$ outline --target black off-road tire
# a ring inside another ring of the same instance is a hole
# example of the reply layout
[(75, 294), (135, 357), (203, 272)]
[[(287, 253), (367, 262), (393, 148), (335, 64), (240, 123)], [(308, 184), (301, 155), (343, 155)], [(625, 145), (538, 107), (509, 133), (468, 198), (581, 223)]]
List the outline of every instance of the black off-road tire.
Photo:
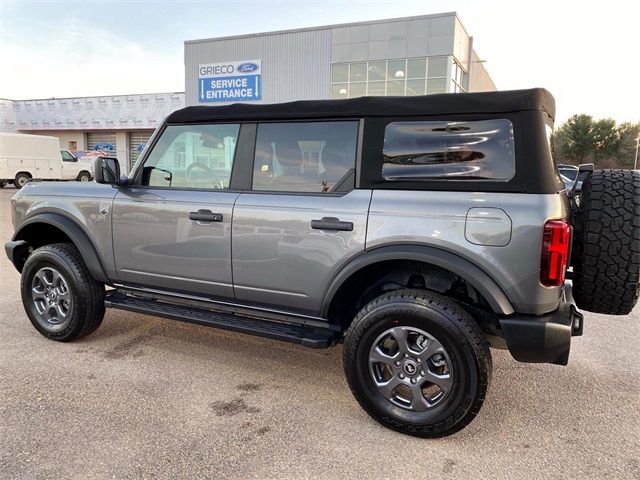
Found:
[(21, 172), (17, 174), (16, 175), (13, 182), (14, 186), (18, 189), (20, 189), (25, 185), (31, 180), (31, 177), (27, 173)]
[[(419, 437), (443, 437), (459, 431), (471, 422), (479, 412), (486, 395), (492, 371), (492, 362), (489, 346), (483, 334), (468, 312), (452, 300), (429, 291), (404, 289), (385, 294), (373, 300), (357, 314), (345, 336), (343, 355), (344, 368), (347, 380), (353, 394), (363, 409), (374, 419), (383, 425), (399, 432)], [(447, 351), (452, 365), (453, 379), (451, 390), (440, 404), (425, 412), (415, 412), (397, 406), (378, 391), (369, 369), (369, 353), (372, 346), (381, 333), (392, 326), (404, 326), (421, 329), (434, 337)]]
[[(22, 270), (21, 285), (22, 299), (25, 310), (33, 326), (44, 336), (52, 340), (67, 342), (75, 340), (90, 334), (100, 326), (105, 312), (105, 307), (104, 303), (105, 295), (104, 285), (96, 281), (91, 275), (78, 250), (73, 244), (65, 243), (57, 243), (38, 248), (29, 256)], [(42, 316), (38, 311), (33, 299), (33, 286), (34, 276), (43, 268), (53, 268), (62, 276), (68, 288), (72, 305), (68, 320), (63, 324), (56, 327), (43, 320)]]
[(573, 294), (578, 307), (591, 312), (615, 315), (625, 315), (631, 312), (638, 299), (640, 292), (640, 171), (622, 170), (596, 170), (586, 178), (582, 189), (579, 211), (574, 220), (574, 239), (572, 261), (574, 269)]

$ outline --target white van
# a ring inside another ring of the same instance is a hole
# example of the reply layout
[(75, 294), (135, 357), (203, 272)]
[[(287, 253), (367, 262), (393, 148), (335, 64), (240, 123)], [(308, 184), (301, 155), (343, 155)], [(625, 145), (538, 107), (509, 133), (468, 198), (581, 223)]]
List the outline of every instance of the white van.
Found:
[(0, 188), (12, 182), (17, 188), (22, 188), (30, 179), (57, 180), (67, 180), (90, 181), (92, 177), (92, 167), (89, 163), (80, 161), (69, 151), (60, 149), (59, 141), (57, 137), (0, 132)]

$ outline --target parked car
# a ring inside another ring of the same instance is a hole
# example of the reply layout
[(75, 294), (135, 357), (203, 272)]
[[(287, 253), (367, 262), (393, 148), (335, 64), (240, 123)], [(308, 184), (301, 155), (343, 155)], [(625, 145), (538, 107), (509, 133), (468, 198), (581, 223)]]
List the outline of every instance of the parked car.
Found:
[(70, 151), (60, 149), (58, 137), (0, 132), (0, 188), (8, 184), (12, 184), (18, 188), (22, 188), (28, 182), (33, 179), (52, 180), (67, 180), (90, 181), (92, 177), (91, 172), (92, 166), (84, 162), (80, 162)]
[[(5, 245), (8, 256), (22, 276), (22, 303), (33, 326), (48, 339), (68, 342), (92, 333), (102, 322), (106, 307), (154, 315), (322, 348), (343, 343), (344, 368), (349, 386), (362, 408), (381, 424), (404, 433), (424, 437), (446, 436), (465, 427), (481, 410), (492, 374), (491, 347), (508, 350), (517, 361), (567, 365), (572, 337), (583, 334), (583, 310), (612, 315), (628, 315), (638, 300), (640, 268), (640, 171), (602, 170), (588, 171), (578, 203), (559, 180), (544, 130), (553, 125), (554, 99), (545, 89), (500, 92), (299, 102), (271, 105), (196, 106), (175, 111), (162, 122), (129, 177), (122, 177), (117, 159), (97, 159), (94, 184), (29, 184), (12, 199), (13, 239)], [(544, 398), (553, 409), (553, 395)]]
[(559, 173), (564, 183), (568, 190), (570, 190), (573, 188), (578, 177), (579, 170), (578, 167), (573, 165), (559, 164), (557, 167)]

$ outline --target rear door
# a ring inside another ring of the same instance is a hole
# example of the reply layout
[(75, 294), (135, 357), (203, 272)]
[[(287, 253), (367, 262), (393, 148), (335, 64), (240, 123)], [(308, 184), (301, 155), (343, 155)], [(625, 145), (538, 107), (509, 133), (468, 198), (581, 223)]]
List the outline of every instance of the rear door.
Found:
[(161, 289), (185, 292), (213, 298), (233, 299), (231, 272), (231, 225), (233, 205), (239, 193), (229, 190), (233, 162), (240, 129), (239, 124), (210, 124), (206, 125), (169, 125), (164, 129), (136, 175), (134, 185), (119, 189), (113, 204), (113, 238), (116, 267), (119, 278), (124, 283)]
[(367, 217), (371, 191), (354, 189), (356, 160), (358, 153), (358, 120), (342, 121), (264, 123), (258, 124), (250, 190), (242, 193), (237, 200), (234, 208), (232, 245), (234, 288), (237, 300), (241, 302), (287, 309), (312, 314), (319, 314), (326, 288), (333, 277), (347, 261), (364, 251)]

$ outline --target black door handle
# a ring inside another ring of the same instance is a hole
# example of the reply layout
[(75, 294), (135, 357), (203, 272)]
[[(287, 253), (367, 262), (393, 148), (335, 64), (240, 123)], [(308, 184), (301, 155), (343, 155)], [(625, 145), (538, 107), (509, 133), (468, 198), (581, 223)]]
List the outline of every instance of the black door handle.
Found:
[(195, 212), (190, 212), (189, 219), (196, 221), (207, 222), (223, 222), (223, 215), (219, 213), (214, 213), (209, 210), (201, 209)]
[(324, 217), (319, 220), (311, 220), (311, 228), (314, 229), (325, 230), (348, 231), (353, 231), (353, 223), (341, 221), (337, 218), (333, 217)]

